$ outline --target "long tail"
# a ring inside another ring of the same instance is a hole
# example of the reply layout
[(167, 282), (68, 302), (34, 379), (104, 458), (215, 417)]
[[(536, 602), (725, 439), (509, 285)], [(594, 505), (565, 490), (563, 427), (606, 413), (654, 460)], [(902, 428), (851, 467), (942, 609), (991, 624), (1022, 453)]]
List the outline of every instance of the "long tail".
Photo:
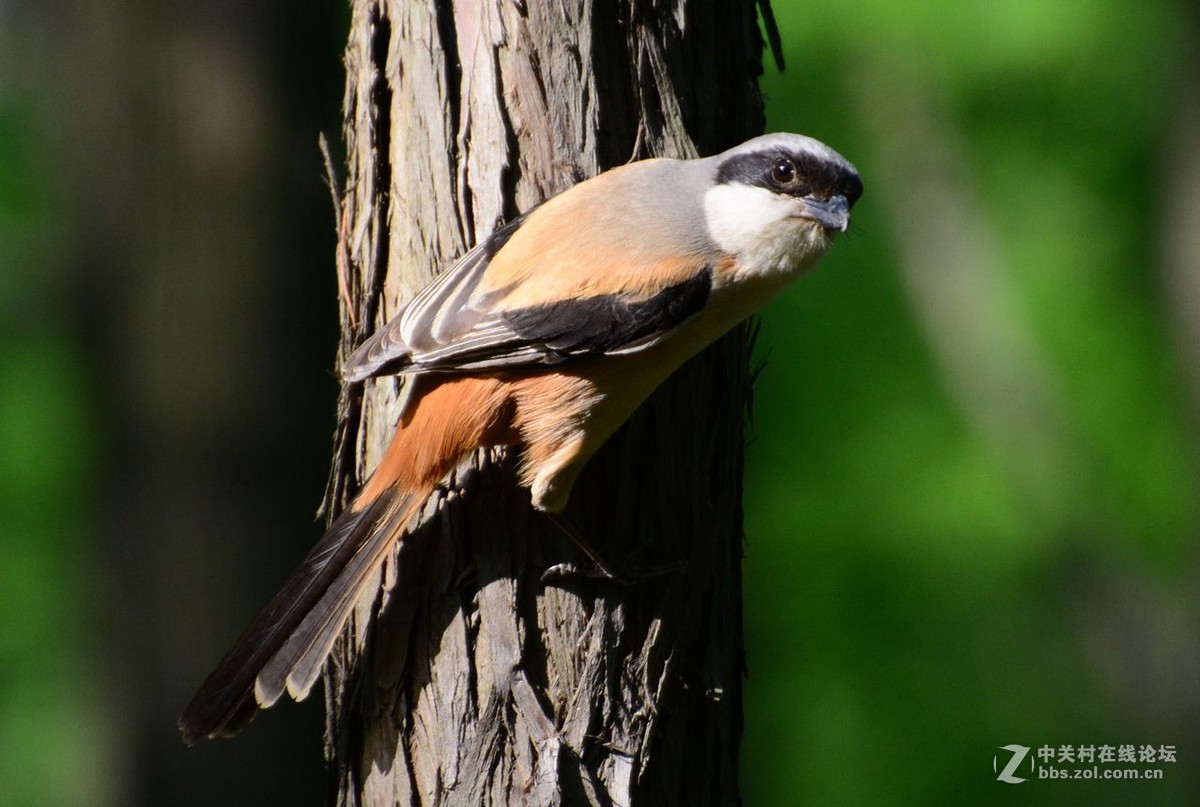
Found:
[(402, 423), (379, 466), (349, 510), (341, 514), (277, 594), (241, 636), (193, 697), (178, 723), (185, 742), (234, 734), (261, 708), (272, 706), (285, 691), (297, 701), (305, 698), (313, 686), (334, 643), (364, 589), (437, 484), (458, 462), (479, 446), (493, 443), (503, 426), (505, 393), (501, 383), (493, 379), (459, 378), (439, 383), (415, 404), (415, 412)]
[(429, 491), (413, 492), (390, 488), (361, 510), (348, 509), (340, 516), (258, 617), (252, 622), (197, 691), (178, 722), (185, 742), (191, 744), (200, 738), (234, 734), (261, 708), (272, 706), (285, 691), (297, 701), (305, 698), (318, 678), (324, 662), (365, 585), (427, 497)]

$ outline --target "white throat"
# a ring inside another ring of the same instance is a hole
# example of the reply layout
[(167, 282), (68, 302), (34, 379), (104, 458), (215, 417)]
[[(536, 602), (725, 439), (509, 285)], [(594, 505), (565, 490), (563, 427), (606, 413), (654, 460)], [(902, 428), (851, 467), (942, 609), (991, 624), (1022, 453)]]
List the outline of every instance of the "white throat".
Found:
[(832, 242), (820, 226), (809, 220), (796, 217), (797, 207), (795, 200), (761, 187), (735, 183), (715, 185), (706, 192), (704, 200), (705, 212), (709, 236), (718, 247), (739, 259), (738, 275), (778, 276), (782, 279), (798, 274), (813, 265), (828, 249)]

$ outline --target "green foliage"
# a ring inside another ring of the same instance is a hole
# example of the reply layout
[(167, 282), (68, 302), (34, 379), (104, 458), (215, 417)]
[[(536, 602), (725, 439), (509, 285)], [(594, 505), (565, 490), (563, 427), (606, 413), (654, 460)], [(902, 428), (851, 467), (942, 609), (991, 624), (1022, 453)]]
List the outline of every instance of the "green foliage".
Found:
[(82, 582), (85, 505), (93, 470), (94, 432), (79, 351), (56, 292), (66, 280), (52, 236), (57, 214), (37, 108), (27, 96), (0, 93), (0, 548), (0, 749), (0, 803), (37, 805), (92, 803), (98, 796), (83, 790), (94, 777), (104, 744), (95, 736), (98, 681), (86, 671), (84, 647), (88, 592)]
[[(998, 783), (991, 767), (998, 746), (1122, 743), (1180, 744), (1195, 735), (1185, 714), (1163, 694), (1186, 668), (1128, 677), (1119, 639), (1174, 646), (1187, 636), (1154, 628), (1165, 621), (1196, 627), (1185, 605), (1196, 585), (1180, 571), (1195, 560), (1197, 472), (1195, 446), (1155, 265), (1165, 121), (1189, 28), (1169, 3), (845, 3), (807, 0), (775, 3), (789, 70), (765, 76), (769, 128), (804, 132), (825, 140), (858, 164), (867, 188), (851, 230), (819, 269), (765, 313), (761, 340), (769, 364), (756, 389), (755, 441), (748, 450), (746, 579), (749, 679), (743, 777), (747, 804), (1008, 803), (1014, 794), (1037, 803), (1168, 803), (1195, 787), (1194, 760), (1168, 765), (1163, 783)], [(930, 216), (956, 223), (947, 250), (921, 252)], [(1131, 602), (1148, 612), (1115, 628), (1112, 618)], [(1014, 394), (1011, 400), (978, 392), (993, 383)], [(974, 298), (962, 278), (989, 283)], [(1116, 648), (1097, 639), (1109, 629), (1118, 636)]]

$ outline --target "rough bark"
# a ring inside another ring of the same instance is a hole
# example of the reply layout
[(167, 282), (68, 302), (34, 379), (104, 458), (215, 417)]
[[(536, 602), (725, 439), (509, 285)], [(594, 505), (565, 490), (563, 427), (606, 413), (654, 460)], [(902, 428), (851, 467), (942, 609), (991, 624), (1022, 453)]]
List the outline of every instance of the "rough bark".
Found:
[[(425, 521), (384, 568), (378, 596), (361, 603), (327, 673), (328, 747), (338, 804), (703, 804), (737, 802), (737, 753), (741, 727), (741, 529), (742, 415), (749, 395), (748, 334), (744, 327), (683, 367), (591, 462), (575, 488), (568, 516), (607, 555), (646, 564), (687, 560), (685, 572), (628, 587), (585, 581), (544, 586), (539, 575), (557, 561), (582, 559), (568, 539), (529, 505), (528, 494), (515, 485), (513, 456), (482, 451), (429, 502)], [(658, 5), (624, 2), (354, 2), (345, 95), (346, 191), (341, 197), (339, 263), (349, 298), (343, 301), (343, 356), (437, 271), (501, 222), (593, 174), (636, 157), (710, 154), (762, 131), (761, 103), (755, 86), (762, 50), (752, 1), (705, 0)], [(401, 383), (386, 381), (344, 390), (328, 505), (338, 510), (376, 461), (393, 431)]]

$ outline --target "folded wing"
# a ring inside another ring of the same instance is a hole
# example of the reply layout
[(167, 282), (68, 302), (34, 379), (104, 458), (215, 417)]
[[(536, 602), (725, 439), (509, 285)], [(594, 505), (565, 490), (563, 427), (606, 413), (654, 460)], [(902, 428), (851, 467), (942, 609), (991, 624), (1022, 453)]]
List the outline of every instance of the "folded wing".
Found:
[(574, 217), (584, 203), (594, 212), (595, 180), (577, 188), (586, 193), (568, 192), (499, 229), (424, 288), (390, 322), (355, 351), (343, 367), (344, 380), (357, 381), (376, 376), (415, 372), (477, 373), (539, 368), (582, 357), (638, 351), (660, 342), (703, 309), (713, 286), (708, 254), (699, 248), (682, 255), (663, 255), (654, 244), (627, 238), (611, 221), (603, 231), (611, 240), (599, 244), (597, 228), (581, 228)]

